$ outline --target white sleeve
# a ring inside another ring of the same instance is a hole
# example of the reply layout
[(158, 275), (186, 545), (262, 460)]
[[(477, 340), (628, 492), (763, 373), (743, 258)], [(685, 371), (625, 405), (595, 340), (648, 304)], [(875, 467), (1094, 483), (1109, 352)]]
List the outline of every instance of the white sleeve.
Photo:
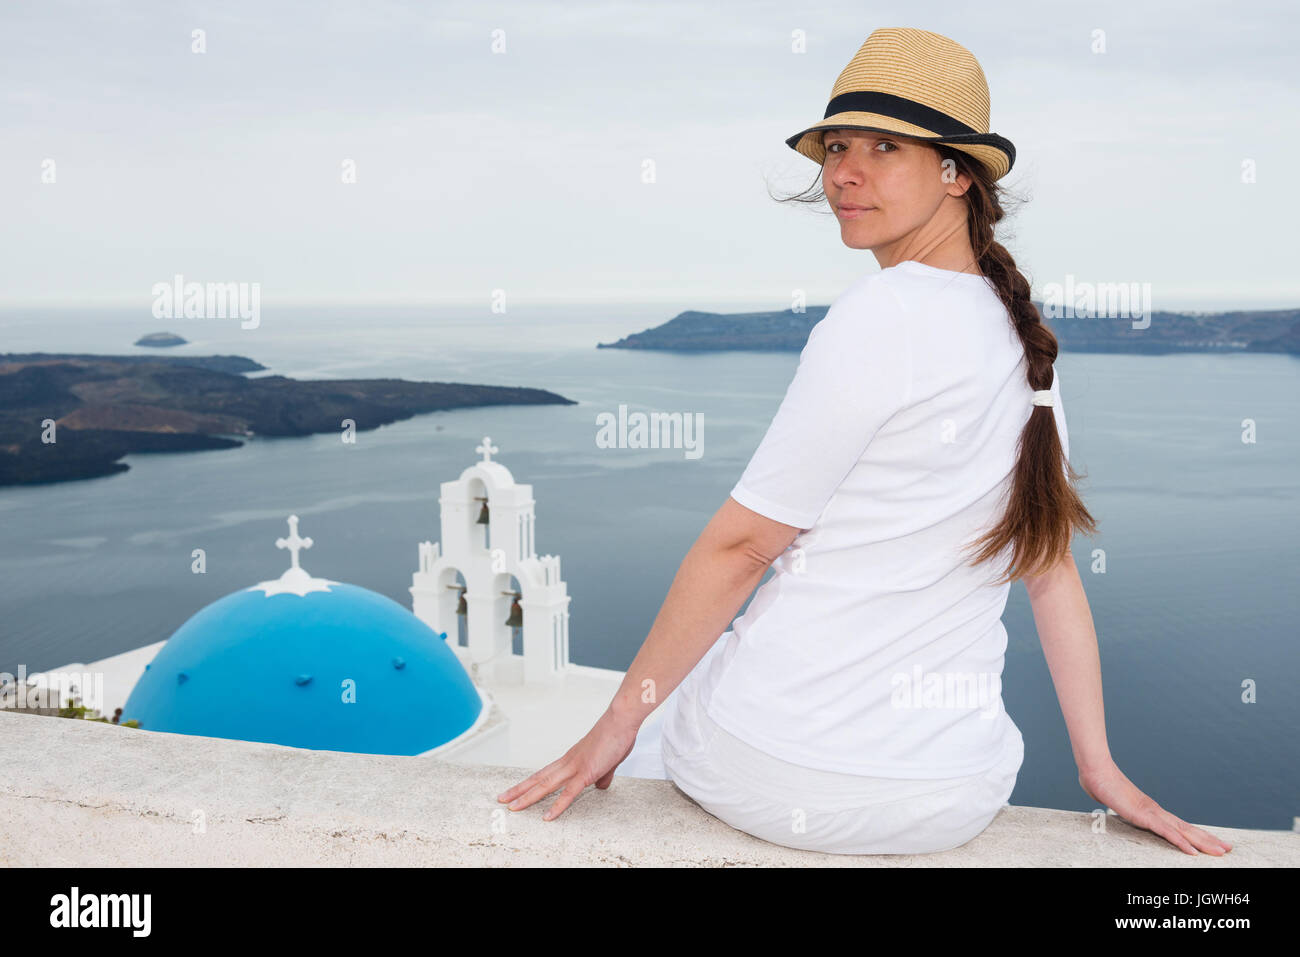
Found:
[(872, 280), (853, 287), (840, 297), (811, 331), (782, 402), (758, 448), (729, 495), (741, 505), (778, 522), (803, 529), (811, 528), (880, 427), (909, 400), (911, 367), (910, 342), (905, 313), (896, 296), (873, 275)]

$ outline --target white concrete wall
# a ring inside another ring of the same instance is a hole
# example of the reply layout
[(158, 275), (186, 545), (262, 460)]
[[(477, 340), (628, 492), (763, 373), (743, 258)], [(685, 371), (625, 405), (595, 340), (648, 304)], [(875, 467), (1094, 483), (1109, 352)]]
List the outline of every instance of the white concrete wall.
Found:
[(551, 798), (518, 813), (496, 803), (495, 795), (531, 772), (525, 769), (457, 765), (427, 757), (403, 757), (303, 750), (273, 745), (153, 732), (91, 722), (0, 712), (0, 735), (7, 767), (0, 789), (0, 866), (450, 865), (497, 866), (641, 865), (958, 866), (1167, 866), (1171, 867), (1300, 866), (1300, 833), (1223, 828), (1196, 821), (1235, 844), (1226, 857), (1187, 856), (1155, 836), (1109, 815), (1104, 833), (1093, 833), (1090, 814), (1024, 807), (1007, 807), (981, 836), (957, 850), (911, 858), (827, 855), (778, 847), (731, 828), (705, 812), (668, 782), (618, 777), (607, 792), (590, 788), (555, 822), (540, 819)]

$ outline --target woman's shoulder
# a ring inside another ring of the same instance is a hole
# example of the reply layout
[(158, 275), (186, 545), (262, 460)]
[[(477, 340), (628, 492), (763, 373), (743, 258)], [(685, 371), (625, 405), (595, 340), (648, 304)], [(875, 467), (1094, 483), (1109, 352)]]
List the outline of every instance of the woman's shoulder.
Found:
[(877, 273), (864, 276), (854, 281), (833, 301), (826, 314), (814, 327), (814, 331), (821, 330), (821, 335), (839, 338), (854, 338), (864, 336), (876, 339), (899, 330), (905, 309), (901, 300), (885, 274)]
[(891, 275), (884, 271), (866, 274), (853, 281), (841, 294), (836, 301), (845, 300), (857, 302), (867, 302), (877, 299), (881, 300), (898, 299), (898, 291)]

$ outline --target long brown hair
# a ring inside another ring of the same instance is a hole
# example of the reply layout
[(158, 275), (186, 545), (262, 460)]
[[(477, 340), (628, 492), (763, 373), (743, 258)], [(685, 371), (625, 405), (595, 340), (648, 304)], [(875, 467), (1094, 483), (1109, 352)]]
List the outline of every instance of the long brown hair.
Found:
[[(1074, 470), (1065, 456), (1051, 406), (1032, 406), (1019, 440), (1007, 507), (998, 523), (966, 547), (974, 550), (973, 564), (989, 561), (1011, 548), (1010, 564), (997, 583), (1006, 583), (1045, 572), (1068, 555), (1076, 528), (1095, 535), (1098, 527), (1073, 485), (1084, 476)], [(931, 144), (943, 159), (952, 159), (957, 174), (967, 173), (972, 181), (965, 194), (969, 240), (981, 273), (991, 281), (1024, 348), (1027, 381), (1033, 390), (1049, 390), (1053, 382), (1053, 364), (1058, 354), (1058, 341), (1031, 300), (1031, 287), (1006, 248), (994, 238), (994, 226), (1006, 216), (1002, 204), (1006, 191), (973, 156), (942, 144)], [(818, 181), (801, 193), (776, 200), (816, 203), (826, 199)]]

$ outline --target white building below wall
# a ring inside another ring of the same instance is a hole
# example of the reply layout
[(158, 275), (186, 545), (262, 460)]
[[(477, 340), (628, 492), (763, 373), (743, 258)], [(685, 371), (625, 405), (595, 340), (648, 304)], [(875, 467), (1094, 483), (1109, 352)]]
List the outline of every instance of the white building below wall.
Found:
[[(410, 589), (413, 615), (451, 648), (485, 703), (483, 713), (465, 733), (425, 753), (453, 763), (538, 769), (557, 759), (588, 732), (608, 706), (623, 679), (625, 672), (577, 665), (569, 660), (569, 597), (557, 555), (535, 553), (535, 505), (531, 485), (517, 484), (509, 470), (491, 457), (498, 450), (486, 436), (476, 450), (482, 455), (456, 479), (440, 484), (441, 540), (418, 543), (418, 561)], [(29, 686), (57, 682), (60, 674), (103, 676), (100, 712), (110, 716), (127, 702), (133, 689), (167, 642), (162, 641), (94, 662), (69, 664), (25, 679)], [(657, 735), (661, 707), (644, 724), (642, 734)], [(517, 629), (522, 648), (514, 650)], [(366, 636), (357, 634), (359, 652)]]

